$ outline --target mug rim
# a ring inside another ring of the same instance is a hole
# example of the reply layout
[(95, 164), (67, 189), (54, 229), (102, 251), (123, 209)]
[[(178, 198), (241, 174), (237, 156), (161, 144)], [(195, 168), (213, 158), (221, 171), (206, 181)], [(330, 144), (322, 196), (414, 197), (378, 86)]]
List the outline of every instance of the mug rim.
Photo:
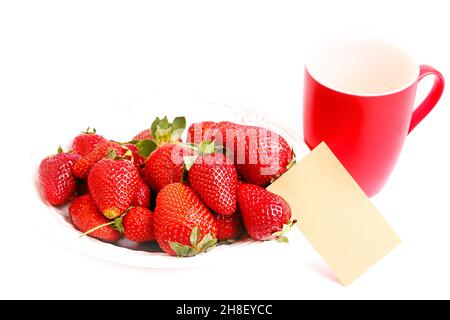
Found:
[[(400, 48), (389, 43), (373, 39), (361, 38), (349, 38), (343, 40), (341, 39), (323, 43), (312, 50), (306, 56), (304, 63), (306, 72), (308, 73), (311, 78), (321, 85), (333, 91), (343, 94), (361, 97), (376, 97), (392, 95), (403, 91), (411, 87), (418, 81), (420, 73), (420, 65), (413, 60), (405, 51)], [(326, 47), (331, 48), (333, 46), (337, 46), (345, 44), (351, 44), (359, 41), (363, 41), (367, 44), (375, 45), (393, 50), (400, 56), (401, 55), (405, 59), (406, 63), (410, 65), (411, 69), (414, 68), (414, 72), (411, 72), (411, 77), (400, 86), (394, 89), (372, 93), (366, 92), (367, 93), (343, 89), (326, 81), (321, 80), (319, 76), (311, 69), (315, 69), (311, 67), (314, 53)]]

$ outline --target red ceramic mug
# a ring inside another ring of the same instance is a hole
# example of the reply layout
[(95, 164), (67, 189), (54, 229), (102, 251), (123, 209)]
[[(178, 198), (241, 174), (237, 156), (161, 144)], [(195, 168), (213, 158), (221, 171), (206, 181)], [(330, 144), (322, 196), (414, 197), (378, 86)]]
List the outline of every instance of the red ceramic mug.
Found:
[[(360, 40), (339, 41), (322, 46), (313, 52), (306, 62), (304, 92), (304, 112), (303, 116), (305, 141), (312, 150), (324, 140), (368, 196), (373, 196), (383, 187), (395, 165), (406, 137), (428, 114), (438, 102), (444, 90), (444, 78), (438, 71), (427, 65), (418, 65), (402, 51), (392, 46), (377, 41), (360, 39)], [(429, 94), (414, 111), (414, 103), (418, 82), (428, 75), (434, 75), (434, 84)]]

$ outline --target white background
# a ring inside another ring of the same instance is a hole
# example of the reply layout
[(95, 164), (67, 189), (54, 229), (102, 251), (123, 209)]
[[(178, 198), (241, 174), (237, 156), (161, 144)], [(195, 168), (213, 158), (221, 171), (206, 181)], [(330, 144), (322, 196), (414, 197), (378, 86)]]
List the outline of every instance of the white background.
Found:
[[(299, 233), (291, 234), (292, 243), (273, 256), (259, 252), (254, 259), (242, 258), (222, 265), (186, 270), (154, 270), (120, 266), (90, 258), (72, 251), (49, 239), (35, 228), (30, 217), (38, 208), (29, 205), (35, 189), (30, 187), (30, 158), (33, 151), (52, 153), (55, 147), (46, 142), (49, 135), (60, 137), (63, 143), (88, 125), (91, 113), (103, 114), (108, 120), (108, 109), (118, 104), (144, 100), (156, 94), (197, 94), (212, 98), (225, 98), (239, 105), (258, 109), (270, 116), (282, 120), (301, 133), (302, 72), (305, 48), (313, 41), (332, 34), (374, 35), (403, 47), (419, 62), (433, 65), (450, 79), (450, 47), (448, 39), (450, 24), (448, 1), (210, 1), (90, 1), (3, 1), (0, 5), (0, 112), (2, 149), (1, 166), (0, 298), (269, 298), (450, 298), (450, 205), (449, 98), (447, 90), (438, 106), (408, 138), (395, 171), (386, 187), (372, 200), (403, 240), (401, 245), (350, 287), (344, 288), (335, 281), (326, 265)], [(150, 119), (165, 112), (153, 106), (142, 109), (142, 117)], [(425, 81), (419, 93), (421, 97), (430, 85)], [(114, 125), (134, 119), (110, 119)], [(196, 110), (185, 110), (186, 116)]]

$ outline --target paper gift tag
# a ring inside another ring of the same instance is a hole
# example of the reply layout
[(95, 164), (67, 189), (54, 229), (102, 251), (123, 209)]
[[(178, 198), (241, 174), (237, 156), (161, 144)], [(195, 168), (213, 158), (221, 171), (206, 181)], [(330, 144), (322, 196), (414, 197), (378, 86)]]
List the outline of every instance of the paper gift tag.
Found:
[(287, 200), (291, 207), (294, 216), (298, 221), (297, 226), (328, 264), (342, 283), (347, 286), (400, 243), (400, 239), (384, 219), (365, 194), (338, 160), (326, 144), (322, 143), (290, 170), (268, 187), (270, 191), (280, 195)]

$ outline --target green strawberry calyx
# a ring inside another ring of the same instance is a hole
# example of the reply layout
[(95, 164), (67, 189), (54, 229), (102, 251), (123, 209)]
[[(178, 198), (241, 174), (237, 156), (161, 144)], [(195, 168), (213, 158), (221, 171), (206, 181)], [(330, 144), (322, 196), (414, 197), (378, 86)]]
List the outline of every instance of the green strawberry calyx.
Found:
[(158, 147), (155, 141), (148, 139), (144, 139), (140, 140), (133, 140), (127, 143), (129, 143), (135, 145), (138, 150), (138, 154), (143, 157), (146, 158)]
[(206, 155), (213, 154), (216, 152), (215, 141), (205, 140), (207, 141), (202, 141), (198, 146), (197, 151), (199, 155)]
[(278, 242), (283, 243), (288, 243), (288, 238), (284, 235), (291, 230), (293, 226), (297, 223), (297, 220), (292, 220), (285, 224), (284, 224), (281, 230), (274, 233), (273, 234), (273, 235)]
[(96, 134), (96, 128), (92, 128), (92, 131), (90, 127), (88, 127), (85, 131), (81, 131), (81, 133), (86, 134)]
[(161, 119), (158, 116), (153, 122), (150, 129), (150, 133), (153, 139), (147, 139), (133, 140), (126, 143), (134, 144), (138, 150), (138, 154), (143, 157), (146, 158), (161, 145), (169, 143), (179, 143), (179, 140), (186, 127), (186, 121), (185, 117), (177, 117), (170, 123), (168, 120), (167, 116)]
[(180, 138), (186, 127), (186, 117), (177, 117), (170, 123), (166, 115), (165, 117), (161, 119), (158, 117), (154, 120), (151, 126), (151, 134), (154, 139), (157, 146), (160, 146), (167, 143), (178, 143)]
[(123, 226), (123, 219), (128, 212), (134, 207), (132, 205), (130, 208), (126, 210), (123, 214), (111, 221), (100, 225), (93, 228), (85, 232), (80, 235), (80, 238), (88, 235), (93, 232), (102, 228), (110, 226), (111, 227), (119, 232), (122, 238), (125, 230)]
[(196, 255), (202, 252), (206, 252), (216, 246), (217, 240), (211, 232), (207, 234), (200, 241), (199, 236), (200, 232), (198, 226), (195, 226), (192, 230), (190, 236), (190, 246), (178, 243), (179, 242), (169, 242), (169, 244), (172, 249), (178, 257), (191, 257)]
[(204, 156), (214, 154), (217, 152), (219, 152), (223, 151), (223, 147), (219, 146), (216, 146), (214, 141), (206, 140), (197, 145), (195, 144), (185, 144), (187, 147), (194, 151), (195, 151), (195, 155), (191, 156), (184, 156), (183, 158), (185, 171), (189, 171), (199, 156)]
[(121, 147), (125, 150), (125, 153), (121, 156), (117, 155), (116, 151), (113, 149), (109, 149), (105, 156), (106, 159), (117, 160), (128, 160), (134, 163), (134, 158), (133, 154), (131, 150), (125, 146), (122, 145)]

